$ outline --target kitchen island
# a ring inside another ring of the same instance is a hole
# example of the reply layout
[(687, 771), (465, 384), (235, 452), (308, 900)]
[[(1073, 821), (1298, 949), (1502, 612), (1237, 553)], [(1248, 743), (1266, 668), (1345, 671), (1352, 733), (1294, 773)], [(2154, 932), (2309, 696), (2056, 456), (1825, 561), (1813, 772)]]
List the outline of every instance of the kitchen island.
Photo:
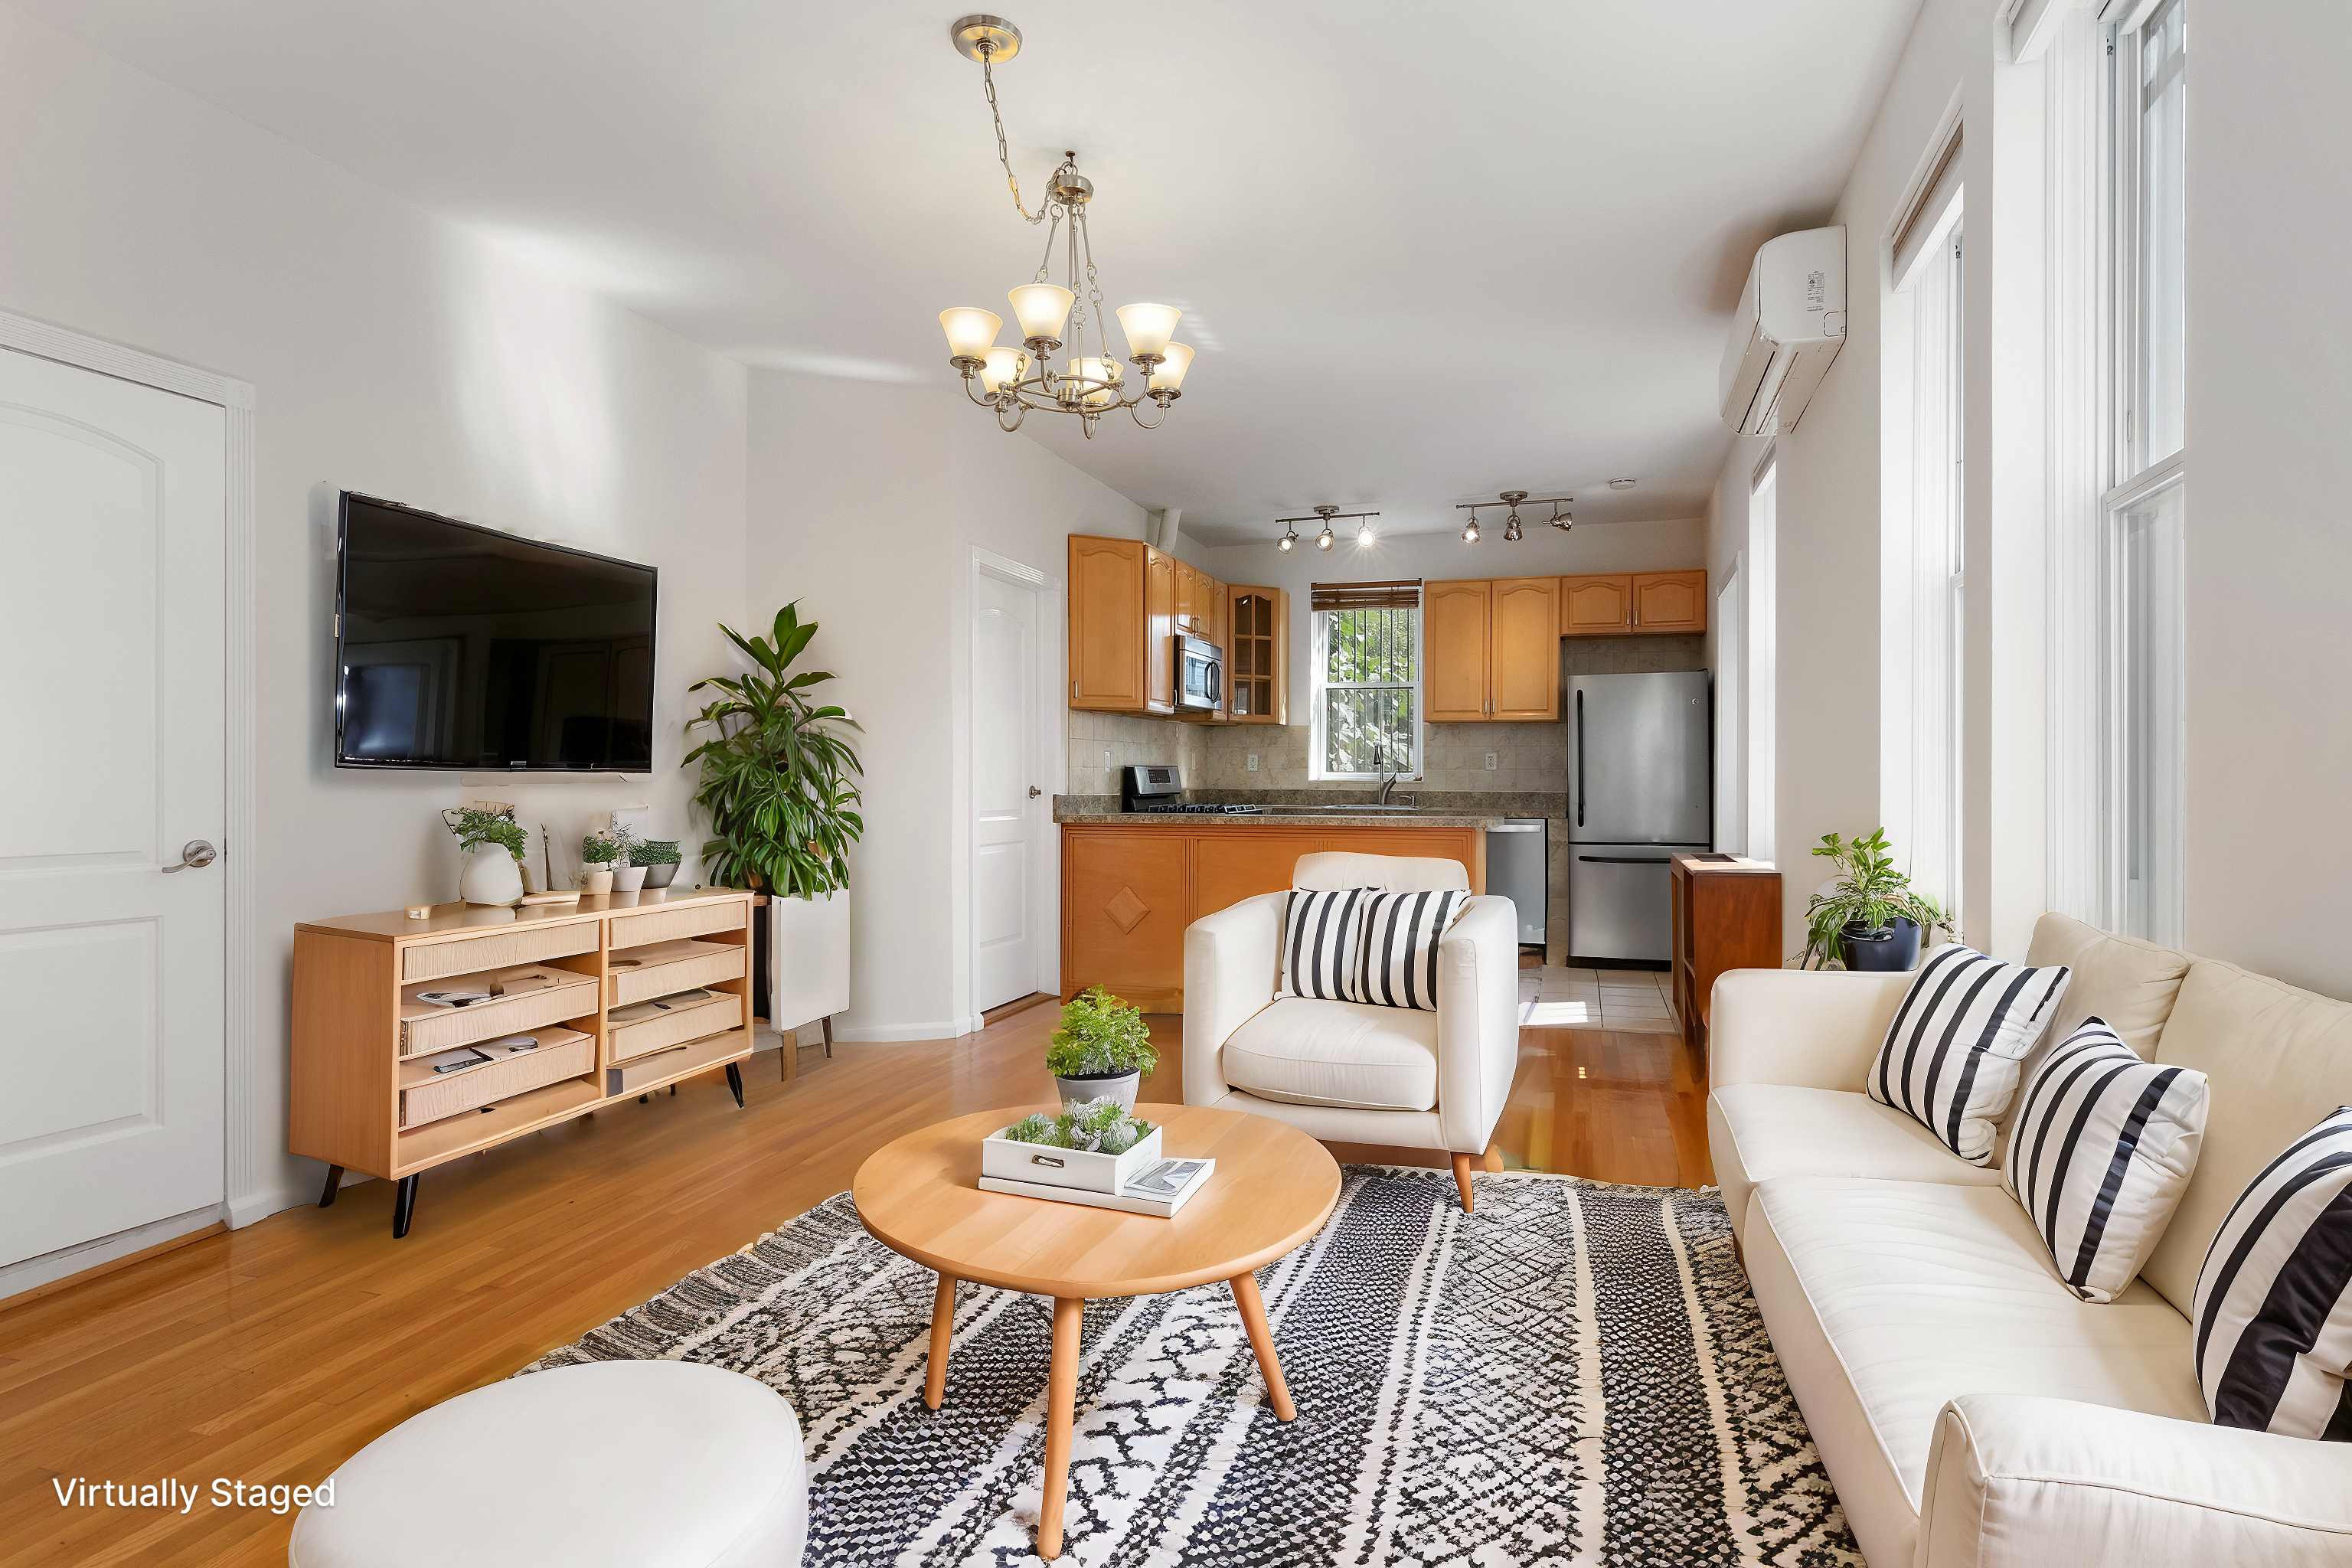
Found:
[(1290, 888), (1295, 864), (1303, 854), (1329, 851), (1458, 860), (1465, 867), (1473, 891), (1486, 890), (1486, 830), (1504, 821), (1502, 816), (1339, 808), (1279, 808), (1256, 815), (1163, 816), (1115, 812), (1056, 812), (1062, 837), (1062, 996), (1066, 998), (1097, 984), (1148, 1012), (1181, 1012), (1183, 983), (1183, 932), (1192, 921), (1253, 895)]

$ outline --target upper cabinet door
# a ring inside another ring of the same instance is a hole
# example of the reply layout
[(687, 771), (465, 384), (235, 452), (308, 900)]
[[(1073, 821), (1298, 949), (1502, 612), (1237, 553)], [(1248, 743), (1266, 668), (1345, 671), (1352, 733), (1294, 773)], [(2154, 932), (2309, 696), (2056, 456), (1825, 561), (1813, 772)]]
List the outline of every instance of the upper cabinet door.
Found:
[(1567, 576), (1561, 579), (1559, 633), (1563, 636), (1615, 636), (1627, 634), (1633, 627), (1633, 576), (1623, 574)]
[(1426, 583), (1423, 594), (1424, 721), (1430, 722), (1475, 722), (1490, 718), (1491, 584), (1486, 579)]
[(1068, 593), (1070, 707), (1080, 710), (1140, 713), (1147, 707), (1146, 546), (1139, 541), (1072, 534), (1068, 542), (1069, 582)]
[(1706, 572), (1700, 570), (1634, 574), (1631, 580), (1634, 631), (1653, 634), (1704, 632), (1707, 605)]
[(1498, 721), (1556, 721), (1559, 716), (1560, 638), (1558, 577), (1495, 580), (1491, 585), (1491, 631), (1490, 718)]
[(1227, 704), (1233, 723), (1286, 724), (1287, 630), (1288, 616), (1286, 592), (1257, 586), (1230, 585), (1224, 590), (1229, 603)]
[(1173, 711), (1175, 606), (1175, 558), (1157, 550), (1146, 546), (1145, 568), (1148, 665), (1145, 711), (1167, 714)]
[(1175, 584), (1175, 619), (1179, 627), (1196, 636), (1209, 637), (1214, 618), (1212, 605), (1213, 580), (1204, 573), (1180, 560), (1174, 562)]

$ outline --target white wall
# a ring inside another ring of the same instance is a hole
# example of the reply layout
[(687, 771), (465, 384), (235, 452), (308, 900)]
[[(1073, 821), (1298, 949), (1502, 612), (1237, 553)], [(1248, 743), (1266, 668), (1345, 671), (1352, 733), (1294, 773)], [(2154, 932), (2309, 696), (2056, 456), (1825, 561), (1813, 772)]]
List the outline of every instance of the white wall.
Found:
[(494, 796), (520, 804), (523, 820), (575, 840), (591, 815), (625, 800), (651, 799), (659, 823), (685, 837), (688, 781), (677, 770), (686, 680), (715, 665), (723, 647), (711, 624), (743, 614), (744, 370), (527, 265), (323, 162), (3, 6), (0, 13), (0, 307), (246, 380), (256, 387), (259, 842), (226, 848), (257, 859), (257, 1039), (231, 1042), (262, 1061), (249, 1145), (229, 1149), (229, 1192), (237, 1224), (314, 1196), (319, 1166), (284, 1155), (290, 934), (295, 921), (455, 898), (459, 861), (437, 810), (479, 794), (450, 773), (340, 773), (329, 766), (333, 489), (346, 487), (655, 564), (661, 570), (655, 777), (647, 783), (500, 783)]
[[(1019, 434), (1006, 435), (958, 391), (757, 372), (751, 383), (749, 599), (755, 618), (794, 598), (821, 626), (808, 657), (843, 678), (831, 690), (864, 727), (866, 837), (852, 859), (853, 1005), (837, 1031), (849, 1039), (889, 1041), (948, 1037), (978, 1026), (969, 1012), (969, 666), (971, 552), (981, 548), (1062, 580), (1070, 532), (1144, 538), (1145, 510)], [(1067, 774), (1065, 704), (1042, 713), (1038, 786), (1050, 794)], [(1055, 596), (1040, 647), (1055, 692), (1067, 689), (1065, 609)], [(1049, 826), (1045, 837), (1046, 887), (1058, 886), (1057, 846)], [(1049, 989), (1059, 961), (1050, 950), (1040, 964)]]

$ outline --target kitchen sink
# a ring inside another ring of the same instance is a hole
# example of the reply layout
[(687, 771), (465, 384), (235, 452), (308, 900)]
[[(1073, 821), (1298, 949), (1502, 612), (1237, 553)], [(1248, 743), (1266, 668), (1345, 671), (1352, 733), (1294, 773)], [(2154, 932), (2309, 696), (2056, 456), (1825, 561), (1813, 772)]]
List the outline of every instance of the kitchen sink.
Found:
[(1271, 815), (1406, 815), (1418, 813), (1423, 809), (1415, 805), (1268, 805), (1260, 809)]

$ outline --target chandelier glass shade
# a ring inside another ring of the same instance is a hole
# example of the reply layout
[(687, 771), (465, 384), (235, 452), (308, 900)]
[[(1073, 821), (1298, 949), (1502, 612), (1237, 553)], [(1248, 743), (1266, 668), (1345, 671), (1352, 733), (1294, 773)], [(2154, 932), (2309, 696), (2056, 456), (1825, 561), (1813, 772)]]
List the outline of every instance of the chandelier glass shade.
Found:
[[(1001, 17), (976, 16), (960, 19), (950, 31), (958, 51), (981, 62), (1001, 159), (1016, 208), (1027, 223), (1048, 225), (1045, 254), (1032, 279), (1007, 293), (1023, 339), (1019, 349), (996, 345), (1002, 318), (979, 307), (954, 307), (940, 313), (953, 364), (961, 374), (971, 402), (995, 411), (1001, 429), (1014, 431), (1033, 410), (1076, 415), (1089, 439), (1102, 416), (1125, 408), (1142, 428), (1156, 428), (1181, 394), (1193, 350), (1171, 340), (1183, 313), (1178, 307), (1143, 301), (1116, 310), (1128, 351), (1126, 363), (1143, 372), (1141, 387), (1129, 394), (1128, 374), (1107, 342), (1107, 315), (1094, 259), (1087, 215), (1094, 184), (1077, 171), (1076, 153), (1068, 151), (1047, 181), (1046, 199), (1034, 215), (1026, 208), (1010, 163), (992, 78), (992, 63), (1018, 52), (1020, 32)], [(1058, 241), (1066, 283), (1051, 281)], [(1148, 400), (1160, 413), (1149, 424), (1137, 410)], [(1059, 370), (1051, 362), (1066, 342), (1070, 353)], [(1093, 353), (1086, 353), (1091, 326)]]

